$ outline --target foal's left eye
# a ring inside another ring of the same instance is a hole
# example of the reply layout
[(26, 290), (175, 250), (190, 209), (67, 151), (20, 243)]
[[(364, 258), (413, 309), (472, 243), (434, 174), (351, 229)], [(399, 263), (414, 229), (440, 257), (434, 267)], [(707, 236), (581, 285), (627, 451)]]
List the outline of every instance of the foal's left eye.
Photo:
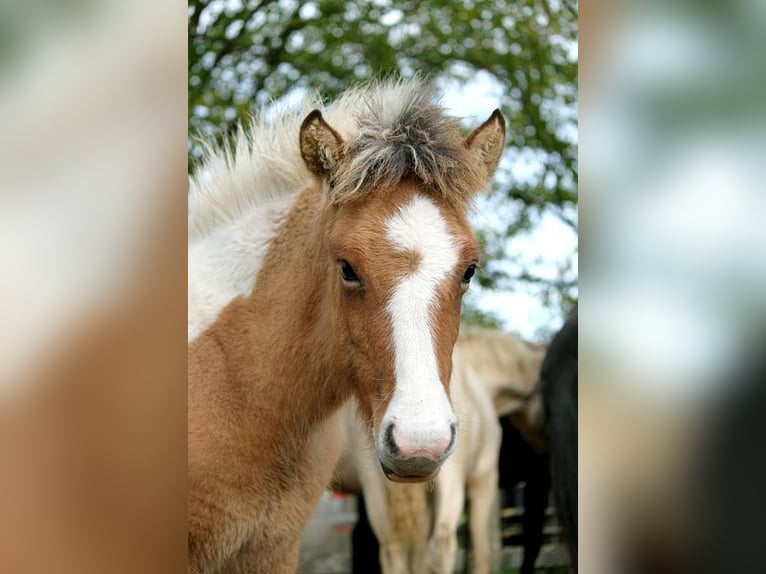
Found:
[(476, 271), (476, 264), (470, 264), (466, 269), (462, 278), (462, 282), (465, 284), (468, 284), (474, 275)]

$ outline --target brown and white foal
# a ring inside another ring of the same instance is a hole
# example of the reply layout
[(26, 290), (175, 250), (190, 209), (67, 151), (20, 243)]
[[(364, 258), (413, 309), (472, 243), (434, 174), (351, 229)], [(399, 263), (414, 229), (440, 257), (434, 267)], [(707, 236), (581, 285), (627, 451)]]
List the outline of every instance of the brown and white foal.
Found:
[(476, 268), (479, 252), (465, 217), (473, 195), (487, 184), (500, 158), (506, 128), (498, 111), (464, 140), (457, 121), (443, 113), (428, 86), (416, 81), (371, 84), (345, 94), (333, 107), (299, 116), (287, 114), (272, 124), (255, 123), (250, 137), (240, 135), (235, 150), (213, 152), (190, 190), (188, 467), (189, 477), (189, 571), (196, 572), (295, 572), (301, 533), (331, 475), (340, 448), (337, 411), (352, 394), (356, 397), (382, 471), (391, 481), (430, 481), (455, 447), (457, 423), (448, 395), (452, 348), (458, 332), (461, 299)]

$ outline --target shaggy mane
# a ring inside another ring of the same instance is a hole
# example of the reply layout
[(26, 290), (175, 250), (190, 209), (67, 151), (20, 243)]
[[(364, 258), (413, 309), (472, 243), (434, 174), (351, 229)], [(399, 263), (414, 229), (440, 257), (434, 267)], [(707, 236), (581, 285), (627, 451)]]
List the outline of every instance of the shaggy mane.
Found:
[(301, 122), (312, 109), (319, 109), (327, 121), (345, 141), (345, 152), (329, 182), (328, 192), (331, 202), (343, 203), (377, 190), (395, 186), (405, 179), (413, 178), (429, 191), (464, 209), (470, 197), (483, 186), (488, 178), (483, 165), (463, 144), (464, 137), (458, 119), (447, 115), (439, 103), (433, 86), (419, 79), (405, 81), (371, 82), (345, 92), (335, 103), (325, 107), (314, 93), (307, 97), (297, 109), (278, 108), (268, 115), (264, 109), (254, 119), (248, 129), (240, 129), (232, 142), (207, 150), (201, 167), (190, 181), (189, 206), (189, 238), (205, 235), (220, 226), (233, 221), (252, 208), (290, 196), (312, 182), (312, 177), (300, 154), (299, 137)]

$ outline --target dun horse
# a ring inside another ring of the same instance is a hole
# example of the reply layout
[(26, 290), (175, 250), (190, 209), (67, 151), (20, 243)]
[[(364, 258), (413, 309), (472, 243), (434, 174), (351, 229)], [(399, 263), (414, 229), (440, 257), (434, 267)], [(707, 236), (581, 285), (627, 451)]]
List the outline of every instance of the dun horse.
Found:
[(276, 573), (295, 571), (302, 531), (332, 473), (340, 447), (338, 409), (354, 395), (380, 468), (390, 481), (430, 481), (455, 447), (457, 424), (448, 395), (452, 348), (458, 333), (461, 298), (474, 274), (479, 253), (465, 215), (473, 196), (487, 184), (502, 154), (505, 126), (499, 110), (464, 139), (457, 120), (446, 115), (429, 86), (415, 81), (371, 84), (346, 93), (330, 108), (308, 101), (299, 113), (282, 113), (275, 121), (257, 120), (248, 135), (239, 134), (232, 149), (213, 150), (191, 186), (189, 220), (189, 397), (188, 401), (189, 571)]

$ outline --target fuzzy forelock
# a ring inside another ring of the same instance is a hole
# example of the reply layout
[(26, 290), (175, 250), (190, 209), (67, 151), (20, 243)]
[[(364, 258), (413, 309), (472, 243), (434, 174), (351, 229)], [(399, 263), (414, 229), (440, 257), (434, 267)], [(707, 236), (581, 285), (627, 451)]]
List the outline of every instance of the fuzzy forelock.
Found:
[(458, 119), (448, 116), (438, 102), (433, 87), (418, 81), (381, 85), (360, 96), (366, 104), (357, 111), (357, 131), (352, 138), (347, 139), (348, 149), (331, 181), (330, 197), (335, 202), (345, 202), (361, 194), (394, 187), (405, 178), (413, 178), (428, 191), (438, 194), (451, 203), (463, 206), (485, 182), (487, 177), (480, 162), (476, 162), (463, 143), (463, 137)]
[(342, 203), (393, 187), (406, 179), (413, 179), (426, 191), (436, 194), (457, 207), (464, 209), (472, 196), (484, 186), (488, 178), (483, 165), (464, 145), (459, 120), (446, 114), (432, 85), (420, 79), (403, 81), (374, 81), (347, 91), (333, 104), (324, 108), (316, 94), (309, 95), (296, 110), (279, 109), (274, 113), (260, 112), (247, 129), (240, 129), (233, 141), (222, 146), (207, 149), (202, 166), (191, 180), (189, 199), (189, 237), (208, 234), (221, 225), (235, 220), (248, 210), (298, 191), (311, 181), (311, 175), (301, 157), (299, 146), (299, 132), (302, 119), (313, 109), (320, 109), (328, 124), (340, 133), (345, 143), (345, 153), (327, 185), (330, 201)]

